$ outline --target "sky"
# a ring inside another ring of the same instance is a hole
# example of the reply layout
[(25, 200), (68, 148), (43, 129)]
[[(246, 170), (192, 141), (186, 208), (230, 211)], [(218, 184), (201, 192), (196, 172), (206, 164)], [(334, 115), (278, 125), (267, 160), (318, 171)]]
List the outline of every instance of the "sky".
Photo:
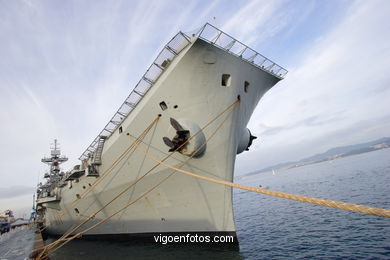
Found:
[(0, 137), (0, 211), (10, 208), (22, 215), (31, 205), (34, 188), (47, 169), (39, 160), (50, 153), (49, 147), (55, 137), (60, 141), (62, 152), (70, 158), (64, 165), (65, 170), (78, 163), (77, 159), (119, 107), (165, 44), (179, 31), (191, 34), (208, 21), (289, 70), (287, 77), (266, 93), (255, 110), (248, 127), (258, 138), (249, 151), (237, 156), (236, 174), (239, 175), (279, 163), (303, 158), (334, 147), (369, 141), (390, 135), (390, 24), (387, 19), (390, 14), (390, 1), (371, 0), (367, 1), (340, 0), (316, 1), (307, 0), (199, 1), (160, 0), (142, 1), (90, 1), (0, 0)]

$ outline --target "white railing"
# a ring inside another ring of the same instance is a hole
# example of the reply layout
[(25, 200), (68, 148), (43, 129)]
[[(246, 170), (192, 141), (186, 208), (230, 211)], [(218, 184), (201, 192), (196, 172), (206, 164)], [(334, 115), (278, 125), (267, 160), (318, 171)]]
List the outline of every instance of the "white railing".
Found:
[(129, 95), (108, 123), (79, 158), (80, 160), (84, 160), (90, 157), (96, 150), (101, 136), (105, 137), (109, 137), (132, 111), (148, 91), (154, 84), (166, 69), (175, 57), (187, 46), (191, 43), (190, 38), (180, 31), (167, 43), (154, 61)]
[(287, 70), (282, 67), (278, 65), (274, 62), (260, 54), (246, 45), (220, 30), (214, 26), (208, 23), (206, 23), (201, 29), (198, 33), (198, 37), (212, 44), (229, 53), (241, 58), (246, 61), (267, 72), (272, 74), (278, 78), (283, 79), (287, 73)]
[[(124, 120), (132, 111), (148, 91), (155, 83), (173, 60), (181, 51), (191, 43), (190, 38), (180, 31), (167, 43), (130, 94), (125, 100), (118, 110), (104, 128), (79, 158), (81, 161), (91, 157), (96, 150), (101, 137), (109, 137), (120, 125)], [(287, 74), (287, 70), (273, 62), (244, 44), (237, 40), (210, 24), (206, 23), (197, 34), (193, 35), (208, 42), (233, 55), (239, 57), (265, 71), (272, 74), (281, 79)]]

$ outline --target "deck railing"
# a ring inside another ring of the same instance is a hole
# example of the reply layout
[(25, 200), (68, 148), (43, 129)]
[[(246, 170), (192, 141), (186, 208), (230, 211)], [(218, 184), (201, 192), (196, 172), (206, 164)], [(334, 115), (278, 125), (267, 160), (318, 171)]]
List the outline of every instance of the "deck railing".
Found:
[(108, 123), (79, 158), (80, 160), (84, 160), (90, 157), (96, 150), (101, 137), (109, 137), (132, 111), (148, 91), (151, 88), (173, 60), (183, 49), (191, 43), (190, 38), (180, 31), (167, 43), (154, 61), (132, 91)]
[(281, 79), (283, 79), (287, 73), (287, 70), (277, 64), (269, 59), (260, 54), (246, 45), (212, 25), (207, 22), (200, 30), (198, 33), (198, 37), (218, 47), (223, 50), (244, 60), (254, 65), (259, 68), (272, 74)]
[[(111, 119), (104, 128), (79, 158), (81, 161), (91, 157), (96, 150), (101, 137), (110, 137), (114, 132), (134, 109), (144, 96), (168, 67), (169, 65), (181, 51), (191, 43), (190, 38), (180, 31), (167, 43), (154, 61), (129, 95)], [(206, 41), (218, 47), (231, 54), (241, 58), (246, 61), (272, 74), (281, 79), (287, 74), (287, 70), (273, 62), (244, 44), (210, 24), (206, 23), (197, 34), (193, 35)]]

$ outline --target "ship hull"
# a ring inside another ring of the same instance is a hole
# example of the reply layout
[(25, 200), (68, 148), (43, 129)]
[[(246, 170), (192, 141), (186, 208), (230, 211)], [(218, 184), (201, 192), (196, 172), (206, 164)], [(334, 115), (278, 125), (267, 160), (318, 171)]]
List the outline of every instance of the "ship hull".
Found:
[[(155, 236), (161, 234), (186, 234), (231, 235), (237, 243), (232, 204), (232, 188), (196, 179), (160, 165), (146, 156), (145, 152), (160, 160), (166, 159), (167, 164), (208, 177), (228, 181), (233, 181), (234, 165), (239, 141), (253, 111), (262, 96), (280, 79), (200, 39), (194, 39), (175, 59), (128, 117), (122, 122), (120, 127), (105, 141), (102, 153), (102, 164), (98, 167), (99, 177), (89, 177), (84, 175), (56, 190), (56, 195), (60, 200), (42, 203), (46, 232), (53, 235), (61, 235), (67, 232), (93, 214), (98, 212), (95, 217), (71, 233), (75, 234), (103, 221), (105, 222), (86, 232), (82, 236), (97, 237), (145, 238), (150, 241)], [(162, 140), (163, 136), (174, 137), (175, 131), (170, 124), (170, 118), (196, 125), (201, 129), (207, 142), (205, 152), (197, 158), (177, 152), (171, 153)], [(144, 134), (140, 145), (128, 150), (135, 143), (135, 138)], [(160, 105), (163, 101), (166, 105), (165, 109)], [(122, 195), (113, 200), (117, 195), (124, 191)]]

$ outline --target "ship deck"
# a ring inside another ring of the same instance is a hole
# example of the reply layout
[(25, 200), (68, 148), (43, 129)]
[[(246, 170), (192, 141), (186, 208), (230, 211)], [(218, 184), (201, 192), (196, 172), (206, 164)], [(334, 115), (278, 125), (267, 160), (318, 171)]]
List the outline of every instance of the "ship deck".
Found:
[(287, 70), (228, 34), (208, 23), (206, 23), (198, 32), (190, 36), (182, 32), (177, 33), (164, 47), (139, 81), (111, 119), (78, 159), (85, 160), (91, 157), (98, 149), (99, 141), (102, 137), (105, 139), (110, 137), (112, 134), (130, 114), (141, 100), (154, 85), (160, 77), (166, 70), (175, 58), (188, 46), (198, 38), (205, 41), (234, 56), (238, 57), (244, 61), (280, 79), (284, 78), (288, 72)]

